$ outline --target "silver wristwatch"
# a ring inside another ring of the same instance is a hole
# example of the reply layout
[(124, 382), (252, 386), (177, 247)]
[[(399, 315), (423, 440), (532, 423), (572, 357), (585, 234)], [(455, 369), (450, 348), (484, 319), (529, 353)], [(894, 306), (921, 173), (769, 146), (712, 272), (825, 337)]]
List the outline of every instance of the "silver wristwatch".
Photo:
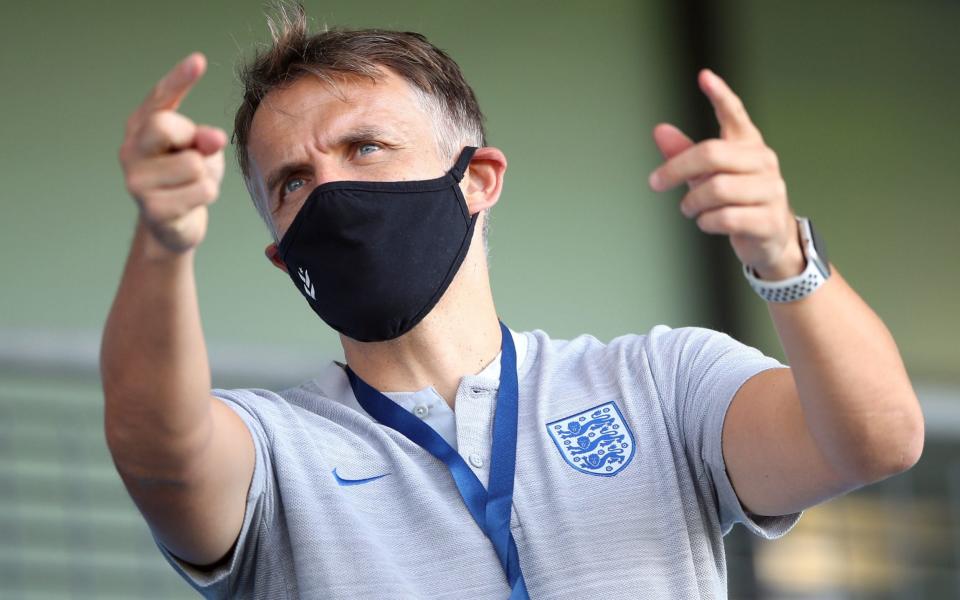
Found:
[(780, 303), (791, 302), (808, 296), (827, 281), (831, 273), (827, 258), (825, 245), (815, 231), (810, 220), (803, 217), (796, 217), (802, 249), (807, 264), (803, 272), (796, 276), (778, 281), (767, 281), (759, 279), (752, 269), (746, 265), (743, 266), (744, 275), (754, 290), (766, 301)]

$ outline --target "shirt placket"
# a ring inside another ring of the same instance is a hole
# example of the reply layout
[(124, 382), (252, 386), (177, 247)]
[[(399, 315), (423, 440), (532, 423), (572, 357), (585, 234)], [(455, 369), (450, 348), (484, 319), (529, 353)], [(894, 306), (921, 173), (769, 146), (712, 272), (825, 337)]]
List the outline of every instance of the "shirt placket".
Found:
[(491, 453), (491, 427), (496, 391), (483, 386), (464, 382), (458, 389), (455, 404), (456, 431), (458, 450), (460, 454), (485, 488), (488, 482)]

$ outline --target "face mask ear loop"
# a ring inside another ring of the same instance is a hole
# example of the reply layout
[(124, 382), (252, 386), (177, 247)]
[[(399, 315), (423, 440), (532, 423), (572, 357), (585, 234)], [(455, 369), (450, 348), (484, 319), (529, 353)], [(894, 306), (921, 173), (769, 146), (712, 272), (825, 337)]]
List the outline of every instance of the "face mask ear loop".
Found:
[(463, 178), (471, 160), (477, 149), (476, 147), (467, 146), (462, 151), (456, 163), (450, 172), (457, 182), (461, 181)]

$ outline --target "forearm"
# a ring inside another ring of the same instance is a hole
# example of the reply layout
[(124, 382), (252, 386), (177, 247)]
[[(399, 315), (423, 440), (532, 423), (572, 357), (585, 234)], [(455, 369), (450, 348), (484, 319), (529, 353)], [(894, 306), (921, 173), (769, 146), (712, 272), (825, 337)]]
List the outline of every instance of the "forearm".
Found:
[(105, 398), (105, 425), (107, 440), (119, 469), (132, 475), (163, 479), (176, 474), (209, 439), (211, 427), (210, 372), (200, 318), (195, 285), (192, 251), (176, 254), (162, 248), (139, 223), (121, 282), (105, 328), (101, 352), (101, 372)]
[(923, 444), (923, 417), (904, 366), (892, 336), (880, 319), (834, 269), (832, 277), (816, 292), (799, 301), (769, 304), (770, 313), (791, 367), (807, 425), (819, 449), (838, 473), (852, 480), (867, 483), (906, 469), (918, 460)]

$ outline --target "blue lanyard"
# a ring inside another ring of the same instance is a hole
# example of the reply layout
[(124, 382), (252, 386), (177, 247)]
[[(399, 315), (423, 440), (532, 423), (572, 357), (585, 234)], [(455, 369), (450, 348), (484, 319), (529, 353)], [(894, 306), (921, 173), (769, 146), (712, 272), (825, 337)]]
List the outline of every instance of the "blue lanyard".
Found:
[(515, 349), (511, 333), (501, 321), (502, 344), (500, 380), (493, 426), (492, 456), (488, 489), (484, 489), (483, 485), (457, 452), (432, 428), (359, 378), (348, 366), (346, 370), (353, 391), (361, 407), (380, 423), (396, 430), (440, 460), (447, 466), (462, 497), (473, 519), (491, 541), (511, 587), (510, 600), (525, 600), (529, 598), (520, 568), (517, 548), (510, 529), (510, 519), (514, 483), (519, 393)]

